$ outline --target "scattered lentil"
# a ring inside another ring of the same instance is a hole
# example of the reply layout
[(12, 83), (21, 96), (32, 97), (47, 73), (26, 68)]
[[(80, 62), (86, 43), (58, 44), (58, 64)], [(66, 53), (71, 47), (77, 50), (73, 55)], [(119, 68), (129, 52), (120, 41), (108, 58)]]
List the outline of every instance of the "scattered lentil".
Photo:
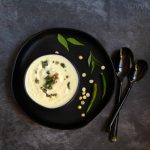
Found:
[(83, 98), (84, 99), (88, 98), (84, 95)]
[(87, 92), (82, 92), (82, 95), (85, 95), (86, 93)]
[(59, 52), (57, 51), (55, 51), (55, 54), (59, 54)]
[(89, 83), (92, 83), (90, 84), (94, 83), (94, 80), (90, 79), (92, 80), (89, 80)]
[(83, 86), (82, 91), (85, 92), (86, 90), (85, 86), (84, 88)]
[(80, 60), (84, 59), (83, 58), (82, 54), (81, 56), (80, 54), (78, 58), (80, 59), (78, 60)]
[(86, 73), (82, 73), (82, 77), (86, 77)]
[(90, 93), (86, 93), (86, 96), (89, 97), (90, 97)]
[(81, 117), (85, 117), (85, 113), (83, 113), (82, 112)]
[(79, 100), (82, 100), (82, 96), (81, 97), (80, 95)]
[(105, 65), (101, 66), (101, 70), (105, 70), (105, 66), (103, 66)]
[(81, 105), (84, 105), (85, 103), (85, 101), (81, 101)]
[(80, 105), (79, 104), (77, 108), (79, 109), (82, 109), (82, 106)]

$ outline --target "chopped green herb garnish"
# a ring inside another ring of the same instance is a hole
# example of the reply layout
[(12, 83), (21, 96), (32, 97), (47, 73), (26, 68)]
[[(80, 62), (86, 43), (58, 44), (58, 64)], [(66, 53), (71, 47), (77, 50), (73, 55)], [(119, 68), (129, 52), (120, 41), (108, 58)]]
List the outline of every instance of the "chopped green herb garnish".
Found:
[(38, 84), (39, 82), (39, 81), (36, 77), (35, 79), (35, 83)]
[(48, 89), (52, 89), (52, 85), (55, 84), (57, 79), (58, 79), (58, 73), (55, 73), (55, 74), (51, 76), (47, 75), (44, 79), (45, 79), (45, 83), (44, 86), (43, 84), (44, 88)]
[(56, 98), (57, 94), (58, 93), (51, 94), (47, 94), (46, 92), (46, 96), (51, 98), (53, 96), (54, 97), (55, 96)]
[(50, 97), (51, 99), (51, 95), (50, 95), (46, 93), (46, 97)]
[(61, 67), (65, 68), (66, 67), (64, 63), (60, 63)]
[(42, 68), (46, 68), (44, 67), (48, 66), (48, 61), (47, 60), (45, 61), (40, 62), (42, 63)]
[(49, 76), (50, 72), (49, 71), (46, 72)]
[(56, 81), (52, 78), (54, 77), (46, 76), (45, 78), (45, 82), (44, 87), (47, 89), (52, 89), (52, 86), (55, 82)]
[(51, 94), (51, 96), (57, 96), (57, 93), (53, 93), (55, 94)]
[(67, 76), (66, 74), (66, 79), (69, 78), (68, 74)]
[(55, 61), (55, 64), (59, 64), (59, 62), (57, 61)]
[(41, 89), (44, 93), (48, 92), (46, 91), (48, 90), (43, 87), (41, 87)]
[(70, 82), (68, 82), (67, 85), (68, 89), (70, 89)]

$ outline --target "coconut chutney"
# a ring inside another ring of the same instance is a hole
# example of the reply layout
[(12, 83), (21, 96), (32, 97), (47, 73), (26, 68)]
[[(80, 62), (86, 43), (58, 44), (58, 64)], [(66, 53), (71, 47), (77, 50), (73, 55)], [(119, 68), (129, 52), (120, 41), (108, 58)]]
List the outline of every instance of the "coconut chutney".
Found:
[(25, 77), (25, 88), (27, 93), (32, 100), (40, 105), (45, 107), (48, 108), (55, 108), (60, 107), (64, 105), (70, 101), (75, 94), (77, 90), (79, 80), (77, 71), (76, 70), (70, 61), (64, 57), (60, 55), (57, 55), (53, 54), (51, 55), (45, 55), (38, 58), (31, 63), (26, 72)]

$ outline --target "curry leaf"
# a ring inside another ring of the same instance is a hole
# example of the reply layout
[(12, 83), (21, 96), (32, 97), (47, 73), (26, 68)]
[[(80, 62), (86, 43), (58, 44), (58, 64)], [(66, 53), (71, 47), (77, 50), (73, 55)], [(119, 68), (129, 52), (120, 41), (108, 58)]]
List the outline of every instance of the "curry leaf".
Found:
[(74, 38), (70, 37), (71, 38), (67, 38), (67, 41), (74, 45), (79, 45), (83, 46), (85, 44), (83, 44)]
[(92, 61), (91, 72), (92, 74), (93, 72), (95, 67), (95, 63), (96, 62)]
[(90, 68), (92, 56), (90, 51), (90, 54), (88, 58), (88, 64)]
[(62, 45), (69, 51), (69, 49), (67, 41), (61, 34), (58, 34), (57, 38), (58, 38), (59, 43)]
[(101, 64), (99, 60), (96, 59), (92, 53), (91, 55), (93, 56), (91, 56), (94, 62), (98, 65), (100, 65)]

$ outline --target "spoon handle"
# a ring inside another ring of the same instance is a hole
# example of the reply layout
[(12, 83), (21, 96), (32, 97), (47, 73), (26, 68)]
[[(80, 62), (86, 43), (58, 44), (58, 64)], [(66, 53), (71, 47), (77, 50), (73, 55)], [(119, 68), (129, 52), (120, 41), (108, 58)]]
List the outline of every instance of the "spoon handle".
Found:
[(109, 138), (111, 142), (117, 142), (117, 137), (118, 127), (119, 117), (119, 113), (116, 117), (116, 118), (113, 124), (112, 125), (109, 135)]
[(111, 129), (113, 122), (114, 124), (114, 120), (115, 120), (123, 105), (131, 89), (133, 84), (131, 82), (128, 86), (127, 90), (126, 90), (124, 95), (121, 97), (120, 102), (117, 107), (117, 108), (114, 112), (112, 116), (113, 116), (111, 121), (109, 125), (109, 129)]
[[(119, 115), (119, 113), (114, 121), (114, 123), (113, 123), (109, 133), (109, 137), (110, 141), (115, 142), (117, 141), (117, 135), (118, 127)], [(116, 106), (119, 104), (121, 95), (122, 93), (122, 81), (121, 83), (119, 79), (118, 82), (118, 86), (116, 94), (116, 101), (115, 108), (116, 110)]]

